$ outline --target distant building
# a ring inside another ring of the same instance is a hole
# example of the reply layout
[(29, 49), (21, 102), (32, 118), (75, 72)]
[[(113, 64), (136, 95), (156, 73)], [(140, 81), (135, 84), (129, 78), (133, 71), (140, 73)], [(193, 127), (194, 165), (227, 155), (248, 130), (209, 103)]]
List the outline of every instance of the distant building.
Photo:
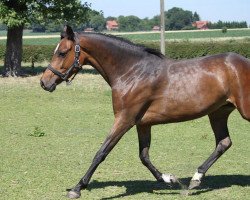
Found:
[(94, 32), (94, 28), (86, 28), (85, 27), (84, 32)]
[(192, 25), (198, 29), (203, 30), (207, 30), (208, 29), (208, 25), (209, 21), (197, 21), (192, 24)]
[(160, 31), (160, 26), (154, 26), (152, 29), (152, 31)]
[(119, 27), (117, 21), (115, 20), (110, 20), (106, 22), (106, 27), (108, 31), (118, 30)]

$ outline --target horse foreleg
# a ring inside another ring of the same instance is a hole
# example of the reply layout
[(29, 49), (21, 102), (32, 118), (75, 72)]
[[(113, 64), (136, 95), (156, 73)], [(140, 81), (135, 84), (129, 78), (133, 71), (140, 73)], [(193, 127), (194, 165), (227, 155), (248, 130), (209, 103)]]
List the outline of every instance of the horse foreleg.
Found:
[(174, 175), (168, 174), (163, 174), (156, 169), (156, 168), (151, 162), (149, 158), (149, 151), (151, 140), (151, 126), (147, 126), (137, 125), (137, 129), (139, 142), (139, 156), (143, 164), (144, 165), (146, 166), (156, 179), (157, 181), (162, 182), (170, 183), (174, 183), (176, 182), (176, 178)]
[(189, 189), (192, 189), (198, 187), (201, 183), (201, 181), (207, 171), (216, 161), (225, 151), (229, 149), (232, 144), (229, 134), (227, 124), (229, 114), (233, 111), (234, 108), (230, 107), (226, 107), (216, 111), (213, 113), (209, 114), (210, 123), (212, 128), (215, 135), (216, 143), (216, 147), (215, 149), (208, 159), (199, 167), (191, 180), (189, 187)]
[(106, 157), (109, 153), (114, 147), (125, 133), (132, 127), (132, 123), (125, 123), (123, 118), (119, 117), (120, 118), (116, 118), (113, 126), (109, 135), (106, 139), (104, 143), (102, 145), (100, 149), (96, 154), (93, 160), (91, 165), (86, 173), (79, 182), (76, 186), (68, 191), (67, 197), (72, 198), (78, 198), (82, 195), (80, 191), (85, 188), (86, 188), (92, 176), (97, 168), (101, 162), (105, 160)]

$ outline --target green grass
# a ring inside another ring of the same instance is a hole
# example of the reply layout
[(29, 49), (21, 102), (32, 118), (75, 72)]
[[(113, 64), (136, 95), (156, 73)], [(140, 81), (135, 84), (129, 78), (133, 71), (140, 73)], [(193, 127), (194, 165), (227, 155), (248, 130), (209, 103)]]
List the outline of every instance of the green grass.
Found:
[[(0, 103), (1, 107), (0, 118), (1, 127), (0, 132), (0, 199), (23, 200), (50, 200), (65, 199), (65, 189), (74, 186), (86, 171), (96, 153), (111, 127), (113, 120), (110, 89), (99, 75), (89, 74), (79, 74), (70, 86), (60, 85), (55, 92), (49, 93), (42, 90), (39, 85), (39, 76), (15, 79), (11, 78), (0, 78)], [(99, 166), (90, 183), (88, 190), (82, 191), (82, 199), (92, 200), (97, 199), (131, 199), (160, 200), (164, 199), (175, 200), (191, 199), (189, 200), (246, 199), (250, 196), (250, 177), (249, 173), (250, 163), (249, 154), (250, 124), (241, 118), (236, 111), (230, 116), (229, 125), (234, 146), (209, 170), (200, 190), (194, 190), (192, 196), (184, 197), (180, 195), (181, 189), (170, 188), (164, 184), (156, 183), (149, 171), (140, 162), (138, 156), (138, 145), (136, 132), (134, 128), (126, 134), (104, 162)], [(208, 120), (206, 117), (197, 120), (188, 122), (156, 126), (153, 128), (152, 143), (150, 154), (153, 163), (163, 172), (176, 174), (184, 183), (188, 183), (196, 168), (207, 158), (214, 148), (214, 140)], [(40, 137), (35, 135), (43, 133)]]
[[(60, 41), (60, 37), (58, 34), (58, 38), (44, 38), (28, 39), (24, 39), (23, 44), (26, 45), (57, 45)], [(1, 44), (1, 39), (0, 42)]]
[[(58, 34), (58, 38), (35, 38), (27, 39), (23, 39), (23, 45), (54, 45), (58, 44), (60, 40), (60, 36)], [(0, 44), (6, 44), (6, 40), (0, 40)]]
[[(41, 35), (46, 35), (44, 34), (49, 35), (56, 35), (56, 34), (60, 35), (60, 33), (58, 32), (49, 32), (47, 33), (48, 32), (44, 33), (40, 32), (42, 33), (38, 32), (32, 32), (32, 30), (24, 30), (23, 33), (24, 36), (28, 36)], [(7, 31), (3, 30), (5, 31), (0, 31), (0, 36), (6, 36), (7, 35)]]
[[(250, 37), (250, 29), (242, 29), (237, 30), (228, 30), (227, 33), (222, 33), (222, 31), (220, 30), (199, 31), (189, 32), (191, 31), (185, 32), (186, 31), (172, 32), (167, 32), (165, 35), (166, 40), (181, 40), (200, 39), (212, 39), (225, 38), (230, 37), (228, 38), (235, 37)], [(149, 34), (129, 34), (122, 35), (120, 36), (125, 37), (132, 40), (160, 40), (160, 33), (153, 33)]]
[[(219, 40), (225, 38), (235, 38), (235, 39), (239, 38), (241, 39), (246, 38), (250, 38), (250, 29), (234, 29), (232, 30), (228, 29), (227, 33), (223, 34), (221, 30), (198, 31), (186, 31), (166, 32), (166, 35), (165, 33), (166, 40), (191, 40), (195, 39), (207, 41), (211, 39), (215, 40)], [(34, 38), (24, 39), (23, 43), (25, 44), (23, 45), (48, 45), (52, 44), (56, 45), (58, 42), (60, 38), (60, 33), (33, 33), (28, 31), (24, 31), (24, 36), (32, 36), (49, 35), (53, 34), (54, 35), (58, 35), (58, 38)], [(134, 41), (156, 40), (160, 40), (160, 33), (151, 33), (149, 32), (144, 34), (140, 33), (136, 34), (136, 33), (131, 34), (121, 33), (120, 36), (128, 39)], [(0, 36), (4, 36), (6, 35), (6, 31), (0, 31)], [(0, 40), (0, 44), (5, 44), (7, 40)], [(115, 34), (119, 35), (119, 32)]]

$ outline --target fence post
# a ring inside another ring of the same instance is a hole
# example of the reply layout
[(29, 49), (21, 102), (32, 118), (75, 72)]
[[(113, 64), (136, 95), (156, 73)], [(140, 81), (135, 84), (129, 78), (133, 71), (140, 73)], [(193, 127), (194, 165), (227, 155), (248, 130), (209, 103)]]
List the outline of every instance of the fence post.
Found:
[(164, 0), (160, 0), (160, 14), (161, 12), (160, 16), (161, 20), (160, 19), (161, 23), (161, 27), (160, 25), (161, 31), (161, 52), (164, 56), (165, 54), (165, 15), (164, 10), (165, 12), (164, 4)]

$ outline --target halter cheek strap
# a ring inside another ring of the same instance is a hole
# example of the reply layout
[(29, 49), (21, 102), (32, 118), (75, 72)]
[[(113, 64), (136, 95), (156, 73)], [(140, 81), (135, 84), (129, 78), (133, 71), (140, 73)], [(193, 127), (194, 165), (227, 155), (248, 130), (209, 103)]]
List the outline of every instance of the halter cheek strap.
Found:
[[(67, 85), (71, 84), (71, 83), (77, 74), (82, 68), (82, 66), (81, 66), (79, 61), (80, 55), (80, 50), (81, 48), (79, 44), (76, 44), (75, 47), (75, 55), (74, 62), (70, 67), (65, 73), (62, 73), (57, 70), (51, 66), (51, 64), (48, 65), (47, 69), (48, 69), (58, 76), (64, 81), (66, 81)], [(78, 70), (73, 76), (69, 81), (70, 72), (71, 73), (73, 69), (78, 69)]]

